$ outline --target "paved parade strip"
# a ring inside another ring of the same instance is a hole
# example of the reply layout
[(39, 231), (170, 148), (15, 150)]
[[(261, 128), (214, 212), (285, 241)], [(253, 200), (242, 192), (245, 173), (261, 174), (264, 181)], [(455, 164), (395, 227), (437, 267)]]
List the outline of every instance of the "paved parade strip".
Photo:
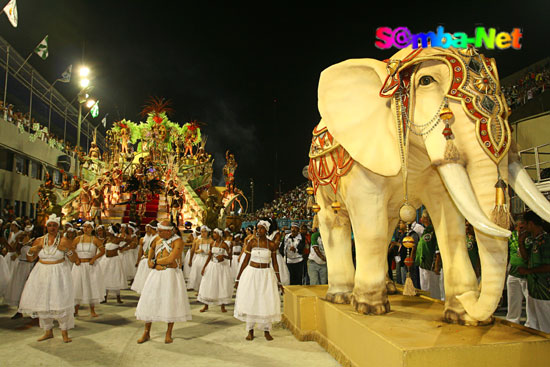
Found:
[(256, 338), (251, 342), (245, 340), (246, 333), (244, 324), (233, 317), (233, 305), (227, 307), (228, 313), (220, 313), (219, 307), (212, 307), (208, 312), (198, 313), (203, 304), (198, 303), (194, 292), (188, 292), (191, 304), (193, 318), (191, 322), (175, 324), (173, 334), (174, 344), (164, 345), (165, 323), (153, 323), (150, 341), (138, 346), (136, 342), (143, 332), (143, 322), (136, 321), (134, 314), (139, 295), (131, 291), (122, 291), (124, 304), (116, 304), (116, 299), (109, 299), (109, 303), (99, 305), (96, 310), (100, 317), (90, 318), (88, 306), (82, 306), (75, 321), (75, 328), (69, 331), (72, 343), (62, 344), (61, 332), (55, 325), (53, 339), (41, 342), (35, 341), (44, 333), (36, 326), (29, 326), (30, 318), (11, 320), (16, 308), (0, 305), (0, 366), (115, 366), (119, 367), (158, 366), (250, 366), (338, 366), (337, 362), (315, 342), (300, 342), (281, 324), (275, 325), (272, 331), (274, 340), (269, 342), (265, 340), (261, 331), (256, 330)]

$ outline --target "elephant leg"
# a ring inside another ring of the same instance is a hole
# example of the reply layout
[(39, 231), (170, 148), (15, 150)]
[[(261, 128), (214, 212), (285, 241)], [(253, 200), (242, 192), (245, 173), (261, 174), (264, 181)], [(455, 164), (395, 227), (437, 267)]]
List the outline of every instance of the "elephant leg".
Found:
[(385, 178), (363, 171), (353, 176), (354, 180), (347, 181), (346, 190), (346, 203), (352, 224), (355, 242), (356, 262), (356, 267), (354, 287), (352, 295), (352, 304), (359, 313), (368, 314), (382, 314), (390, 311), (390, 306), (388, 301), (386, 285), (387, 274), (388, 232), (389, 234), (387, 209), (388, 201), (386, 194), (388, 184)]
[(350, 302), (350, 296), (353, 289), (355, 269), (353, 263), (351, 247), (351, 228), (349, 219), (345, 206), (336, 215), (331, 209), (331, 205), (333, 201), (334, 195), (331, 190), (327, 193), (324, 188), (320, 188), (316, 196), (317, 201), (322, 208), (318, 214), (319, 218), (319, 227), (327, 260), (328, 282), (328, 289), (325, 299), (334, 303), (346, 304)]
[(422, 200), (427, 209), (436, 233), (438, 246), (441, 254), (444, 275), (445, 295), (445, 303), (444, 320), (448, 322), (472, 325), (478, 325), (476, 321), (467, 315), (461, 303), (456, 297), (466, 292), (473, 291), (478, 292), (477, 280), (467, 252), (465, 229), (465, 219), (458, 210), (443, 186), (439, 182), (439, 177), (435, 177), (436, 184), (425, 186), (431, 188), (423, 194)]
[[(386, 263), (388, 267), (386, 270), (386, 289), (388, 294), (396, 294), (397, 290), (394, 281), (389, 278), (388, 272), (392, 271), (389, 267), (390, 265), (387, 261)], [(388, 228), (388, 232), (386, 244), (387, 243), (389, 247), (389, 245), (391, 241), (396, 227), (399, 220), (398, 218), (389, 218), (388, 223), (389, 223)]]

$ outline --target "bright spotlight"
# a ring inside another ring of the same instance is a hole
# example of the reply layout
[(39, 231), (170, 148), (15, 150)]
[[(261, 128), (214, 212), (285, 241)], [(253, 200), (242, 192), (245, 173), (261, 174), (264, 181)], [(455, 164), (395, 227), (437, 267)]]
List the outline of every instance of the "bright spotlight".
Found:
[(89, 108), (91, 108), (95, 105), (96, 101), (92, 99), (90, 99), (86, 102), (86, 106)]
[(82, 67), (81, 67), (79, 71), (79, 75), (82, 77), (87, 77), (90, 73), (90, 69), (88, 67), (84, 66)]
[(83, 88), (85, 88), (89, 86), (90, 82), (90, 80), (88, 79), (82, 79), (80, 82), (80, 86)]

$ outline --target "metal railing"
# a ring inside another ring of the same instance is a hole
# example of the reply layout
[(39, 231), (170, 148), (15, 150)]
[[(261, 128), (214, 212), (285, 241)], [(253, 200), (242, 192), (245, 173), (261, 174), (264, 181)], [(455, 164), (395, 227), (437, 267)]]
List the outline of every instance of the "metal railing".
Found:
[[(550, 157), (548, 157), (550, 154), (550, 143), (546, 143), (541, 145), (519, 151), (519, 154), (521, 158), (523, 165), (528, 172), (535, 172), (535, 183), (537, 183), (550, 180), (550, 175), (547, 177), (542, 177), (542, 171), (547, 168), (550, 168)], [(530, 160), (531, 162), (526, 162), (526, 160)], [(534, 159), (534, 163), (531, 163), (533, 159)]]
[[(29, 119), (34, 117), (41, 125), (46, 126), (50, 132), (75, 146), (77, 141), (78, 109), (57, 90), (28, 63), (24, 64), (25, 60), (4, 38), (0, 37), (0, 81), (2, 88), (2, 100), (5, 105), (14, 104), (14, 111), (18, 110), (24, 113), (29, 113)], [(81, 133), (84, 138), (81, 142), (82, 148), (87, 151), (93, 138), (93, 132), (98, 123), (93, 123), (87, 119), (82, 121)], [(105, 138), (98, 130), (97, 135), (97, 145), (105, 150)]]

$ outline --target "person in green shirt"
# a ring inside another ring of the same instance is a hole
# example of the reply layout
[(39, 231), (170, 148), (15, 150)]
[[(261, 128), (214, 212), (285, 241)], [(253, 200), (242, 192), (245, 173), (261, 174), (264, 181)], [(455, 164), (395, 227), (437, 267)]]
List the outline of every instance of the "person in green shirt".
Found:
[[(519, 274), (527, 275), (529, 301), (529, 327), (548, 333), (550, 333), (550, 236), (543, 228), (544, 223), (542, 219), (533, 212), (526, 212), (524, 218), (526, 225), (526, 230), (518, 233), (518, 240), (519, 250), (523, 259), (528, 261), (527, 267), (518, 267)], [(531, 247), (528, 252), (527, 248), (530, 243)]]
[(421, 218), (421, 223), (426, 227), (418, 243), (416, 252), (415, 265), (419, 267), (421, 289), (430, 292), (430, 297), (437, 299), (442, 299), (444, 296), (444, 292), (441, 288), (441, 259), (437, 243), (437, 240), (434, 229), (427, 211), (424, 211)]
[[(522, 311), (522, 305), (524, 297), (526, 301), (527, 317), (527, 321), (524, 326), (530, 327), (529, 318), (527, 276), (520, 273), (518, 269), (519, 267), (527, 268), (527, 261), (523, 259), (520, 252), (518, 240), (518, 233), (524, 232), (526, 228), (525, 222), (523, 219), (519, 219), (516, 223), (515, 229), (509, 239), (509, 269), (507, 281), (507, 289), (508, 311), (507, 310), (506, 320), (519, 324)], [(525, 250), (529, 251), (528, 244)]]

